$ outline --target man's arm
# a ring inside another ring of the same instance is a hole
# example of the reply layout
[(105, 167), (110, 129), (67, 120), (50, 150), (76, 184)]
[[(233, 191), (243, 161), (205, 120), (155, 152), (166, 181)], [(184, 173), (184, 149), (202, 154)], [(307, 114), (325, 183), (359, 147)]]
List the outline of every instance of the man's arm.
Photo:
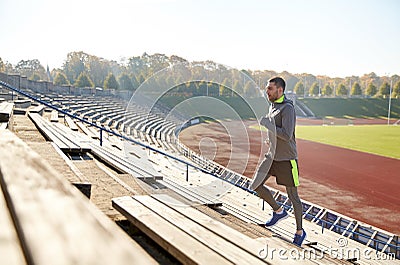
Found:
[(292, 138), (295, 127), (295, 118), (296, 120), (295, 111), (293, 105), (289, 104), (287, 106), (283, 108), (281, 113), (282, 121), (282, 127), (276, 127), (276, 131), (277, 137), (281, 139), (281, 140), (288, 141)]
[(268, 130), (269, 131), (274, 132), (275, 126), (273, 122), (272, 123), (271, 118), (267, 117), (262, 117), (260, 121), (260, 125), (261, 125), (267, 128)]

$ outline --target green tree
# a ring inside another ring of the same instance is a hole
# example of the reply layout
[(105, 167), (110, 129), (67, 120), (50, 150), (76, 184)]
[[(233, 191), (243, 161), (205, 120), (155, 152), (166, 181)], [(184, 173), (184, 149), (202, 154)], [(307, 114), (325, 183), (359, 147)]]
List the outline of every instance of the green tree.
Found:
[(0, 56), (0, 72), (4, 72), (5, 68), (5, 64), (4, 64), (2, 59)]
[(64, 73), (58, 72), (55, 77), (54, 82), (55, 85), (70, 85), (70, 84), (67, 78)]
[(109, 72), (117, 73), (121, 70), (119, 65), (114, 65), (114, 63), (99, 57), (91, 55), (87, 55), (87, 63), (85, 60), (84, 64), (85, 70), (89, 75), (93, 82), (94, 82), (95, 86), (102, 86), (104, 82), (105, 78)]
[(46, 78), (46, 71), (44, 67), (40, 64), (39, 60), (35, 59), (31, 60), (23, 60), (19, 61), (15, 67), (15, 70), (21, 75), (26, 76), (30, 78), (33, 78), (35, 74), (39, 76), (39, 80), (45, 80)]
[(317, 82), (314, 82), (311, 87), (309, 91), (309, 94), (312, 95), (316, 96), (319, 95), (319, 86)]
[(395, 85), (392, 92), (393, 93), (393, 97), (398, 98), (400, 97), (400, 81), (398, 81)]
[(145, 78), (143, 74), (140, 74), (137, 79), (137, 81), (139, 85), (140, 86), (145, 80)]
[(135, 76), (132, 76), (131, 81), (132, 85), (134, 90), (138, 88), (140, 84), (139, 83)]
[(303, 96), (305, 91), (305, 88), (302, 82), (300, 81), (298, 81), (295, 86), (294, 88), (294, 92), (299, 96)]
[(118, 89), (119, 87), (119, 85), (115, 77), (112, 73), (109, 73), (104, 82), (104, 88), (109, 89)]
[(129, 74), (124, 73), (120, 75), (118, 79), (120, 86), (121, 89), (126, 90), (132, 90), (134, 89), (133, 85), (131, 81), (131, 78), (127, 75)]
[(380, 87), (379, 91), (381, 96), (385, 97), (389, 96), (390, 92), (390, 85), (386, 82), (384, 82)]
[(223, 96), (230, 96), (231, 92), (229, 88), (229, 83), (228, 78), (225, 78), (220, 86), (220, 95)]
[(322, 94), (327, 96), (331, 96), (333, 92), (333, 91), (332, 87), (328, 84), (325, 84), (322, 90)]
[(244, 87), (244, 94), (246, 97), (250, 97), (253, 96), (254, 92), (253, 94), (253, 88), (252, 90), (253, 86), (252, 83), (249, 81), (247, 81)]
[(362, 95), (362, 92), (360, 84), (357, 82), (355, 82), (352, 87), (351, 94), (352, 95)]
[(345, 85), (341, 83), (341, 85), (340, 83), (337, 90), (337, 94), (341, 96), (347, 96), (348, 94), (348, 90)]
[[(78, 52), (71, 52), (67, 54), (67, 58), (62, 67), (63, 71), (67, 77), (70, 83), (74, 83), (80, 75), (81, 73), (86, 71), (87, 70), (85, 66), (88, 64), (89, 59), (89, 55), (83, 52), (84, 51), (80, 51)], [(89, 77), (86, 75), (85, 73), (86, 77)]]
[(30, 77), (29, 79), (34, 81), (38, 81), (42, 79), (41, 78), (37, 73), (33, 73)]
[(235, 80), (232, 87), (231, 96), (234, 96), (235, 95), (234, 91), (235, 92), (239, 94), (241, 94), (243, 89), (242, 88), (240, 85), (238, 80)]
[(370, 82), (367, 87), (366, 91), (366, 95), (370, 96), (374, 96), (376, 95), (378, 91), (376, 86), (371, 82)]
[(90, 78), (86, 73), (82, 72), (78, 77), (75, 82), (74, 85), (76, 87), (82, 87), (80, 88), (87, 87), (94, 87), (94, 84)]

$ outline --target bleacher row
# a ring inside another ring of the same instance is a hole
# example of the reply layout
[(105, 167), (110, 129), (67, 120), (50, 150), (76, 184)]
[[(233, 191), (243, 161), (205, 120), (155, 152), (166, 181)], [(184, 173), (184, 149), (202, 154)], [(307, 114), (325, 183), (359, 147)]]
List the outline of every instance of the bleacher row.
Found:
[[(132, 136), (137, 140), (157, 147), (172, 153), (183, 160), (189, 158), (205, 170), (235, 185), (247, 188), (249, 183), (247, 179), (214, 163), (195, 154), (178, 142), (174, 134), (176, 124), (167, 123), (160, 117), (150, 115), (144, 110), (137, 106), (134, 111), (124, 112), (125, 103), (109, 99), (93, 98), (86, 97), (83, 99), (78, 97), (58, 96), (51, 97), (46, 96), (42, 99), (57, 105), (62, 109), (101, 125), (108, 129), (117, 131), (124, 135)], [(148, 176), (148, 178), (158, 179), (170, 187), (174, 186), (175, 191), (180, 190), (180, 194), (186, 197), (197, 198), (201, 203), (205, 204), (224, 205), (228, 211), (231, 204), (237, 204), (237, 201), (233, 203), (225, 201), (216, 204), (213, 196), (207, 200), (207, 190), (200, 191), (202, 187), (189, 188), (189, 183), (181, 182), (171, 178), (163, 179), (153, 167), (147, 166), (138, 154), (140, 151), (138, 147), (134, 148), (136, 153), (134, 158), (124, 160), (120, 155), (115, 155), (115, 147), (119, 145), (118, 151), (124, 149), (115, 137), (111, 135), (105, 136), (110, 142), (109, 146), (101, 146), (93, 140), (97, 134), (99, 138), (100, 132), (79, 122), (75, 122), (65, 117), (65, 121), (69, 128), (63, 125), (46, 121), (41, 115), (32, 113), (28, 115), (42, 131), (48, 130), (47, 137), (61, 146), (65, 145), (64, 151), (69, 152), (75, 151), (80, 152), (92, 152), (104, 161), (108, 161), (114, 167), (125, 173), (139, 177)], [(309, 220), (316, 224), (321, 225), (322, 220), (331, 222), (330, 226), (323, 222), (325, 230), (339, 232), (350, 239), (354, 237), (349, 231), (362, 232), (362, 227), (354, 220), (347, 222), (348, 218), (312, 204), (306, 204), (304, 218)], [(389, 245), (398, 244), (398, 239), (393, 235), (386, 238), (382, 236), (382, 232), (375, 230), (366, 243), (361, 241), (366, 245), (375, 246), (385, 252), (393, 252)], [(136, 216), (132, 209), (126, 212), (118, 205), (119, 209), (125, 212), (127, 218), (139, 224), (142, 217)], [(290, 209), (290, 205), (285, 194), (275, 191), (275, 198)], [(220, 251), (218, 255), (225, 259), (233, 261), (237, 258)], [(188, 261), (187, 252), (175, 250), (181, 257), (183, 261)], [(387, 243), (379, 247), (374, 238)], [(77, 129), (86, 134), (85, 138)], [(132, 203), (130, 198), (126, 204)], [(153, 212), (152, 207), (146, 209)], [(365, 240), (364, 236), (360, 236), (361, 240)], [(234, 211), (238, 212), (237, 206)], [(153, 235), (156, 239), (158, 235)], [(161, 243), (166, 241), (161, 239)]]
[[(137, 244), (129, 238), (109, 219), (95, 207), (64, 178), (50, 167), (48, 163), (12, 132), (6, 129), (0, 129), (0, 260), (1, 264), (15, 265), (30, 264), (150, 264), (157, 264), (154, 259)], [(6, 123), (10, 126), (10, 119)]]
[[(175, 124), (165, 124), (164, 118), (149, 115), (147, 111), (138, 107), (134, 112), (137, 114), (126, 122), (124, 128), (131, 128), (120, 132), (128, 135), (132, 135), (140, 140), (159, 147), (163, 147), (167, 150), (179, 151), (175, 155), (181, 154), (188, 158), (200, 167), (211, 174), (237, 186), (246, 189), (250, 186), (251, 180), (218, 164), (195, 153), (180, 142), (174, 134)], [(304, 211), (303, 218), (319, 225), (323, 229), (327, 229), (357, 241), (365, 245), (381, 251), (389, 253), (395, 251), (399, 256), (399, 251), (393, 248), (399, 244), (398, 236), (371, 227), (356, 220), (306, 201), (303, 201), (303, 207)], [(286, 208), (290, 212), (294, 212), (290, 202), (286, 194), (276, 190), (272, 190), (276, 200)], [(110, 128), (118, 130), (117, 126), (112, 126), (116, 122), (109, 116), (108, 118), (101, 121), (114, 121), (108, 124)], [(167, 148), (162, 143), (169, 143)], [(164, 127), (168, 133), (161, 129)], [(203, 203), (213, 204), (209, 201)]]

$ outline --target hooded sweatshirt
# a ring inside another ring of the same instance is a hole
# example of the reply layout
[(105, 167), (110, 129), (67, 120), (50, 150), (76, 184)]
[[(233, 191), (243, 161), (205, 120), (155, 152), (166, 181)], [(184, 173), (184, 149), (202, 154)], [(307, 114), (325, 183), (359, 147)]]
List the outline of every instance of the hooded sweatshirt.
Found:
[(297, 150), (295, 137), (295, 133), (296, 117), (293, 101), (289, 99), (284, 95), (271, 104), (269, 113), (270, 117), (273, 117), (275, 122), (277, 139), (276, 148), (274, 159), (276, 161), (281, 161), (297, 159)]

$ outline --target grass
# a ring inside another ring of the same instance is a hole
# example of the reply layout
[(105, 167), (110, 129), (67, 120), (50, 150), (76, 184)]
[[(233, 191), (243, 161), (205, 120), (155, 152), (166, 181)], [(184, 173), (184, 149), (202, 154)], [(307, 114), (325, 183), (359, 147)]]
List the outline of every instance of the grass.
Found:
[[(346, 99), (340, 98), (308, 98), (304, 99), (298, 99), (311, 109), (317, 117), (324, 117), (331, 116), (339, 118), (351, 117), (364, 118), (385, 118), (388, 114), (388, 99), (378, 98), (350, 98)], [(391, 98), (391, 117), (399, 119), (400, 117), (400, 99)]]
[(296, 138), (303, 139), (327, 144), (346, 148), (379, 155), (394, 158), (400, 159), (400, 126), (374, 125), (361, 125), (357, 126), (296, 126)]

